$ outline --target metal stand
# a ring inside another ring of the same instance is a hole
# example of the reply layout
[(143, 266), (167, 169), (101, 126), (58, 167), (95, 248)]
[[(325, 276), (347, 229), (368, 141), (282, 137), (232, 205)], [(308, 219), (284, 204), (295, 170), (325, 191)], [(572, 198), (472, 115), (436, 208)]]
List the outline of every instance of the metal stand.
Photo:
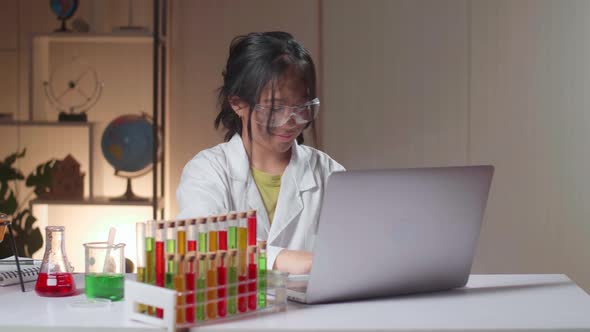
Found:
[[(14, 255), (20, 282), (22, 292), (25, 292), (24, 282), (23, 280), (22, 273), (18, 257), (19, 257), (17, 250), (16, 243), (14, 238), (12, 234), (11, 223), (11, 222), (6, 220), (2, 220), (1, 222), (0, 220), (0, 228), (4, 227), (3, 226), (7, 227), (7, 231), (10, 238), (11, 245), (12, 249)], [(2, 238), (0, 235), (0, 243)]]

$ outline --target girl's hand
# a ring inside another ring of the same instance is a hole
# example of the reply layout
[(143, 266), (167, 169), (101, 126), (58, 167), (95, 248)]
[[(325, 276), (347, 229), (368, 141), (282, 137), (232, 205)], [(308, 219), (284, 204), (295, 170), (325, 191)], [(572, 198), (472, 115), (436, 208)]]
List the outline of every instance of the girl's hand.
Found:
[(276, 269), (282, 272), (287, 272), (291, 274), (309, 274), (313, 260), (313, 256), (311, 252), (295, 250), (291, 250), (283, 249), (276, 258), (274, 264), (273, 269)]

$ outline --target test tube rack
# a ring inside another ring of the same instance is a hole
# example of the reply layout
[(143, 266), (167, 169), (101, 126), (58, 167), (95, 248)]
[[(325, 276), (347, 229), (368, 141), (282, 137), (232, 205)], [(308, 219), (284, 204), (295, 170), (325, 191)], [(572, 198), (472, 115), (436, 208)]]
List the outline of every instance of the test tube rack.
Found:
[[(221, 301), (228, 301), (227, 297), (219, 299), (209, 300), (202, 302), (177, 305), (179, 297), (185, 298), (189, 295), (195, 295), (199, 292), (217, 292), (220, 287), (211, 287), (195, 291), (178, 292), (174, 290), (130, 280), (125, 280), (125, 310), (127, 319), (137, 321), (164, 328), (171, 332), (181, 329), (225, 322), (230, 320), (282, 311), (286, 309), (287, 301), (286, 290), (287, 274), (274, 270), (268, 270), (266, 280), (266, 305), (262, 308), (258, 306), (256, 310), (249, 310), (242, 313), (238, 312), (232, 315), (228, 313), (225, 317), (189, 322), (177, 323), (177, 314), (179, 310), (185, 310), (192, 307), (196, 313), (197, 305), (202, 305), (206, 308), (208, 304), (216, 304)], [(143, 309), (147, 306), (155, 307), (163, 309), (163, 318), (147, 314)], [(246, 287), (252, 282), (259, 282), (252, 280), (247, 280), (242, 282), (230, 283), (222, 287)], [(246, 292), (235, 296), (250, 297), (258, 292)]]

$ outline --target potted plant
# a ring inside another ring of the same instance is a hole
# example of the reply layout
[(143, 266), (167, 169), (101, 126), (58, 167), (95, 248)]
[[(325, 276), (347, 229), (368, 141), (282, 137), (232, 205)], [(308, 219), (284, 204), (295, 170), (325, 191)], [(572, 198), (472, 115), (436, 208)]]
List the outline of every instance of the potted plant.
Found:
[[(53, 159), (36, 167), (35, 171), (28, 175), (26, 179), (25, 185), (33, 189), (23, 200), (19, 201), (15, 193), (16, 182), (25, 180), (24, 176), (20, 170), (14, 167), (14, 163), (19, 159), (25, 157), (26, 149), (21, 152), (13, 153), (0, 162), (0, 211), (12, 217), (12, 228), (19, 256), (31, 257), (33, 253), (42, 248), (43, 244), (42, 234), (39, 228), (35, 226), (36, 219), (33, 215), (27, 204), (32, 194), (40, 195), (48, 190), (51, 182), (50, 176), (52, 168), (56, 165), (57, 161)], [(13, 255), (12, 250), (8, 245), (8, 241), (5, 241), (0, 244), (0, 258), (7, 257)]]

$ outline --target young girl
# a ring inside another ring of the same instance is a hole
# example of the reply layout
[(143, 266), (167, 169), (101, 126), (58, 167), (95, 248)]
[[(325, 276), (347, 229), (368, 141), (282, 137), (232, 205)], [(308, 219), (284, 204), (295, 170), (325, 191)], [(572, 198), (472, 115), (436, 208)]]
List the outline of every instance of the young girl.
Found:
[(177, 198), (180, 209), (179, 219), (251, 209), (257, 209), (257, 238), (267, 240), (268, 245), (268, 267), (295, 274), (307, 274), (311, 267), (313, 246), (323, 194), (328, 177), (333, 171), (344, 171), (343, 167), (324, 153), (303, 144), (303, 130), (309, 127), (317, 116), (320, 102), (316, 95), (316, 78), (314, 64), (307, 50), (289, 34), (284, 32), (253, 33), (235, 38), (230, 45), (230, 53), (223, 75), (224, 80), (218, 98), (221, 109), (215, 121), (216, 129), (221, 125), (227, 130), (224, 143), (198, 153), (184, 168), (177, 191)]

